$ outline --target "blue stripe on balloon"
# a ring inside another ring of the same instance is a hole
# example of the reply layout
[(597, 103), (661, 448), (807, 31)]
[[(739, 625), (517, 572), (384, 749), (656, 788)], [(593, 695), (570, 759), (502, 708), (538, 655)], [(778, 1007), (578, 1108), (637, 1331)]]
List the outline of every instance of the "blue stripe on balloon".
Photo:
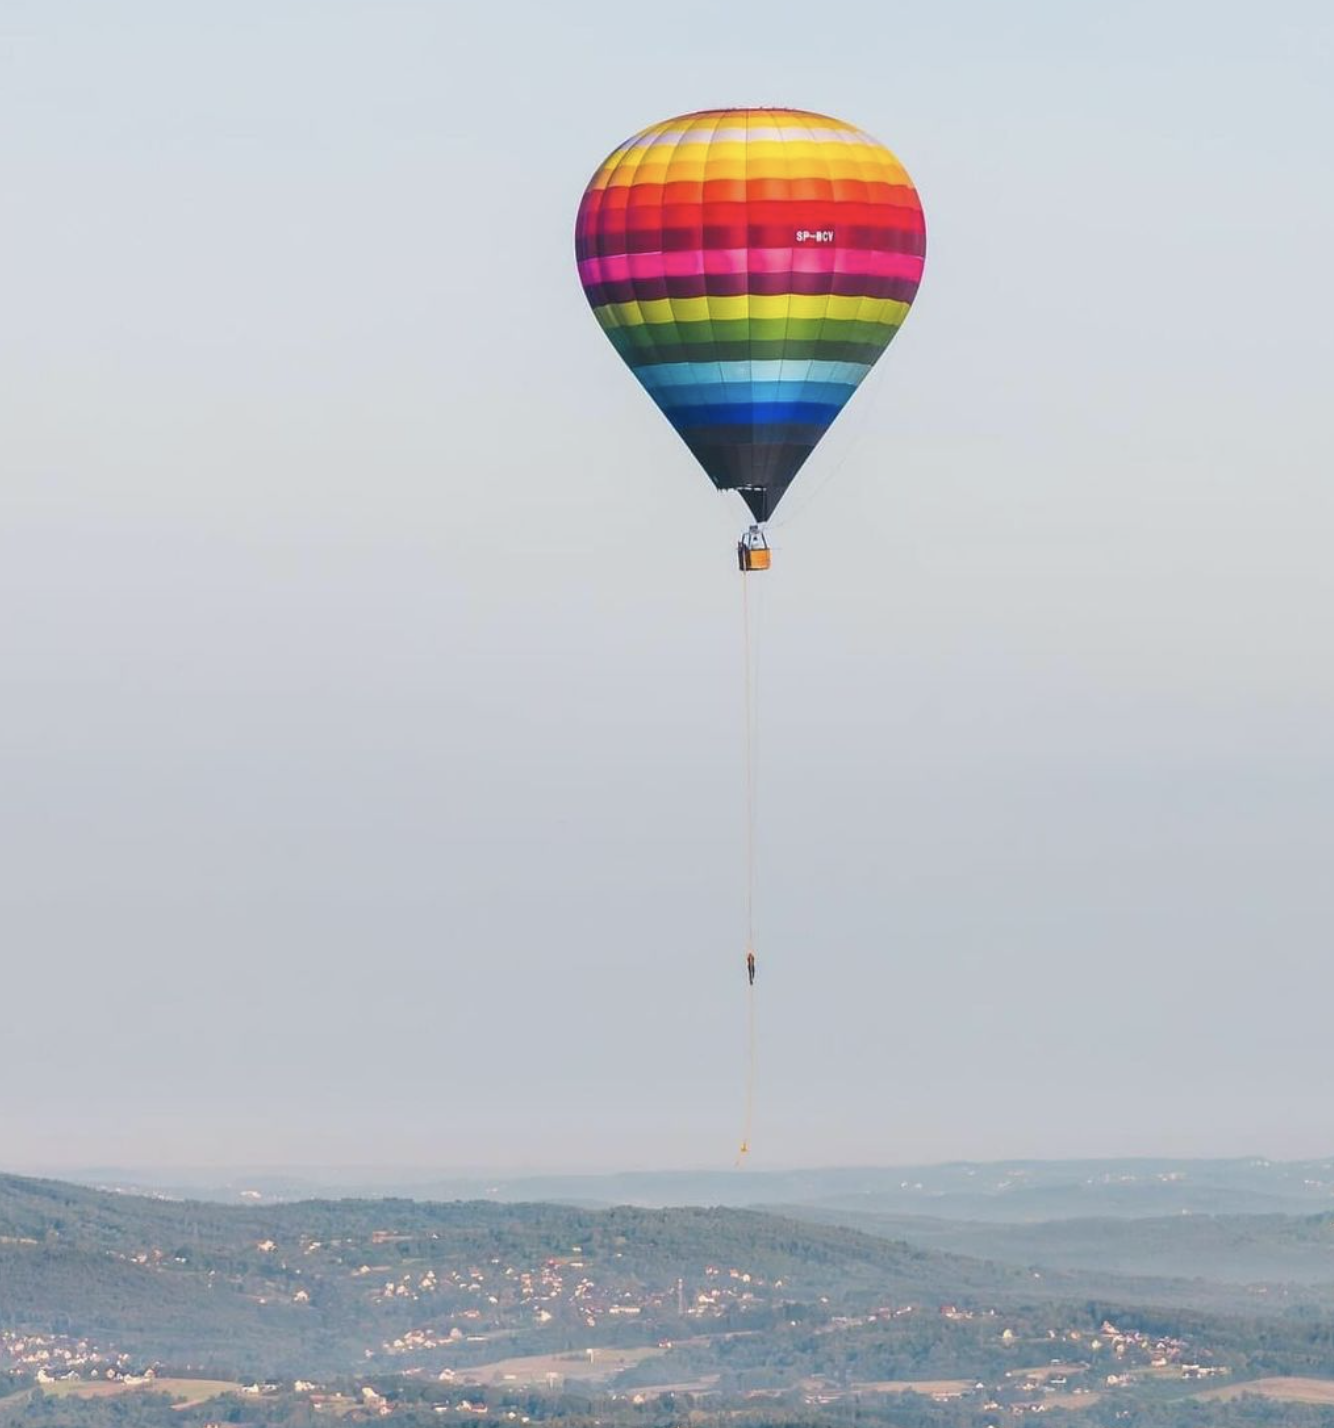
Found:
[(746, 402), (722, 404), (681, 405), (663, 409), (674, 427), (692, 429), (714, 426), (756, 426), (778, 423), (798, 423), (826, 426), (840, 413), (843, 402), (782, 401), (778, 402)]
[(835, 383), (856, 387), (870, 369), (865, 363), (788, 359), (784, 360), (709, 362), (683, 362), (651, 365), (636, 369), (636, 376), (650, 392), (680, 387), (748, 385), (752, 383), (795, 382)]
[(812, 402), (841, 408), (851, 396), (856, 387), (850, 385), (830, 382), (759, 382), (746, 384), (737, 383), (672, 387), (652, 392), (652, 397), (663, 410), (670, 412), (682, 407), (707, 406), (736, 406), (746, 404), (780, 404), (788, 402)]

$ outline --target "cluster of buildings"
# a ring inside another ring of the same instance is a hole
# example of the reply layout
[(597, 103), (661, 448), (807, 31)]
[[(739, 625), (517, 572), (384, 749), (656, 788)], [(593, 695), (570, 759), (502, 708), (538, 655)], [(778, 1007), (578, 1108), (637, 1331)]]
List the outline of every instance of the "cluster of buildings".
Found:
[[(462, 1269), (414, 1269), (376, 1283), (370, 1297), (377, 1304), (400, 1301), (421, 1302), (432, 1310), (428, 1321), (383, 1343), (382, 1352), (399, 1357), (433, 1351), (463, 1342), (479, 1342), (497, 1334), (544, 1326), (555, 1321), (592, 1330), (608, 1322), (621, 1324), (640, 1319), (706, 1322), (762, 1305), (783, 1287), (780, 1279), (771, 1284), (747, 1269), (706, 1265), (689, 1288), (681, 1277), (659, 1286), (646, 1286), (617, 1276), (613, 1263), (606, 1279), (592, 1274), (576, 1245), (567, 1256), (551, 1257), (536, 1266), (506, 1264), (499, 1258)], [(353, 1274), (371, 1278), (377, 1270), (363, 1264)]]
[(0, 1331), (0, 1367), (30, 1373), (40, 1382), (52, 1382), (58, 1379), (85, 1378), (117, 1379), (131, 1373), (129, 1356), (102, 1349), (86, 1340), (57, 1335)]

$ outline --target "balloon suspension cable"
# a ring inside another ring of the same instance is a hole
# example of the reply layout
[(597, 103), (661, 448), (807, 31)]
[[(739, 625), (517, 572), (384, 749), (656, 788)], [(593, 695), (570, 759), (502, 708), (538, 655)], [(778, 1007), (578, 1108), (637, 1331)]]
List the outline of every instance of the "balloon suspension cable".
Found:
[(754, 648), (752, 636), (748, 572), (741, 574), (743, 627), (744, 731), (745, 790), (744, 865), (746, 917), (746, 934), (747, 1008), (743, 1130), (736, 1164), (741, 1165), (750, 1150), (753, 1111), (755, 1066), (755, 934), (756, 791), (755, 724), (756, 687)]

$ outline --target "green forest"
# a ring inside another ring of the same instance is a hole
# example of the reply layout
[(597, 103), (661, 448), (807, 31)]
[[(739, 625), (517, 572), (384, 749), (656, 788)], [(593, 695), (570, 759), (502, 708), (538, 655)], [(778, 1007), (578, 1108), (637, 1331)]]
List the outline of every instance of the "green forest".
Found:
[[(0, 1177), (0, 1424), (298, 1424), (329, 1418), (624, 1425), (662, 1423), (983, 1425), (1041, 1411), (1044, 1422), (1121, 1425), (1334, 1424), (1334, 1408), (1257, 1396), (1202, 1397), (1253, 1383), (1273, 1395), (1275, 1379), (1334, 1380), (1334, 1312), (1327, 1286), (1145, 1275), (1003, 1263), (783, 1214), (731, 1208), (601, 1209), (478, 1201), (334, 1200), (238, 1206), (122, 1194), (18, 1177)], [(1246, 1229), (1246, 1242), (1322, 1243), (1332, 1229), (1325, 1217), (1262, 1216)], [(1150, 1221), (1145, 1235), (1158, 1242), (1171, 1231)]]

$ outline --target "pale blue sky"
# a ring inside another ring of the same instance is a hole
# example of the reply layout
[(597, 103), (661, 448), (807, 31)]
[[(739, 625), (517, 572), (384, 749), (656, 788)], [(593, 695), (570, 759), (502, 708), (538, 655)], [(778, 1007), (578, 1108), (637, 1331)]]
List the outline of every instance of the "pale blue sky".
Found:
[(574, 276), (570, 226), (584, 183), (608, 149), (645, 123), (711, 104), (781, 103), (831, 112), (865, 127), (899, 153), (920, 186), (931, 236), (925, 283), (908, 326), (793, 489), (764, 588), (758, 1163), (884, 1162), (1028, 1154), (1329, 1153), (1334, 737), (1331, 263), (1334, 25), (1326, 4), (808, 4), (0, 3), (0, 1076), (5, 1164), (269, 1162), (590, 1168), (725, 1163), (740, 1123), (742, 1032), (739, 599), (729, 553), (743, 509), (715, 492), (595, 328)]

